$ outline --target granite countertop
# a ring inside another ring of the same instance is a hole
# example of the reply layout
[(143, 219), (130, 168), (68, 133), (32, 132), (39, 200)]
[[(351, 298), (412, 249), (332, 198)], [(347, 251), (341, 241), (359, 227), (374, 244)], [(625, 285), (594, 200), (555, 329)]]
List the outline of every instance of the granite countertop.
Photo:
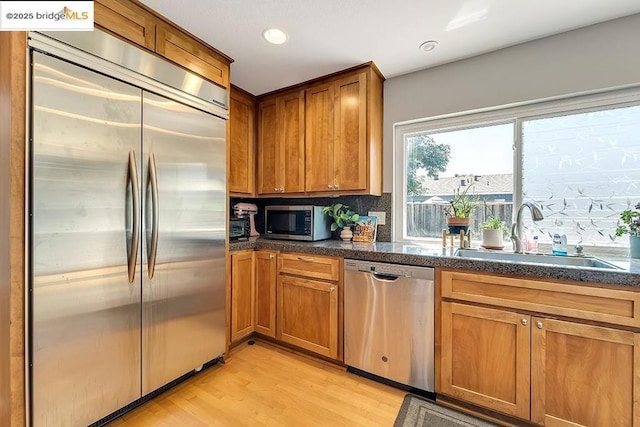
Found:
[(444, 248), (437, 244), (413, 244), (386, 242), (379, 242), (371, 244), (346, 242), (338, 240), (327, 240), (315, 242), (303, 242), (258, 238), (250, 241), (232, 241), (229, 245), (229, 251), (248, 249), (267, 249), (351, 258), (362, 260), (419, 266), (438, 267), (524, 276), (539, 278), (580, 281), (586, 282), (640, 287), (640, 260), (625, 258), (601, 258), (621, 268), (616, 270), (570, 266), (558, 266), (525, 262), (486, 260), (458, 257), (453, 255), (455, 248)]

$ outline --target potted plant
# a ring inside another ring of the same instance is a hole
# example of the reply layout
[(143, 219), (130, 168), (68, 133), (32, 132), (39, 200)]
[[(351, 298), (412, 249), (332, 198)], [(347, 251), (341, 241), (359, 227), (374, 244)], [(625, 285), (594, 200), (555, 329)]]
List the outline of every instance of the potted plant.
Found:
[(640, 258), (640, 203), (635, 205), (634, 210), (628, 209), (621, 212), (620, 217), (623, 225), (618, 225), (616, 229), (616, 236), (621, 236), (624, 234), (629, 234), (630, 252), (630, 258)]
[(329, 217), (333, 219), (331, 226), (331, 231), (334, 231), (341, 227), (340, 238), (343, 240), (350, 240), (353, 236), (351, 229), (351, 226), (359, 219), (359, 215), (350, 209), (350, 207), (341, 203), (335, 203), (329, 206), (323, 207), (322, 212)]
[(482, 246), (489, 249), (502, 249), (504, 246), (503, 241), (503, 237), (508, 234), (507, 223), (496, 216), (490, 216), (481, 224), (482, 234)]
[(478, 201), (478, 196), (474, 195), (468, 195), (468, 192), (471, 186), (467, 186), (461, 193), (459, 188), (454, 190), (453, 199), (446, 205), (444, 210), (447, 217), (447, 225), (450, 233), (458, 233), (463, 230), (466, 233), (470, 224), (470, 216), (477, 205)]

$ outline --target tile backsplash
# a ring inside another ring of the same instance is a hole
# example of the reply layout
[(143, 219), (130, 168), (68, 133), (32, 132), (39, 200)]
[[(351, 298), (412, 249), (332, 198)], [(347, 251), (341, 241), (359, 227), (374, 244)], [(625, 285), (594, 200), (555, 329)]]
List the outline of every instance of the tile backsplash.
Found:
[(379, 211), (386, 212), (386, 224), (382, 226), (378, 225), (377, 237), (377, 241), (383, 242), (387, 242), (391, 241), (392, 218), (391, 214), (392, 198), (391, 193), (383, 193), (383, 196), (351, 196), (329, 197), (307, 198), (261, 198), (257, 199), (249, 198), (230, 198), (230, 202), (229, 213), (233, 214), (233, 204), (240, 202), (246, 202), (256, 204), (258, 208), (258, 213), (256, 216), (256, 229), (260, 234), (264, 234), (264, 207), (270, 205), (310, 205), (327, 206), (339, 202), (348, 205), (354, 211), (361, 215), (366, 215), (370, 211)]

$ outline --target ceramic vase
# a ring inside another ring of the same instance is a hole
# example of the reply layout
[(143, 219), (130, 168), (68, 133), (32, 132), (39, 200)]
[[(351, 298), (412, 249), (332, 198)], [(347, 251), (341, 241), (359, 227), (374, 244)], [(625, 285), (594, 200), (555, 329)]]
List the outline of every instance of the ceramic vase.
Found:
[(340, 237), (342, 240), (349, 241), (352, 239), (353, 235), (352, 231), (350, 226), (344, 226), (342, 229), (341, 233), (340, 231)]
[(635, 236), (631, 235), (629, 236), (630, 248), (630, 257), (633, 258), (640, 259), (640, 236)]
[(495, 229), (482, 229), (482, 246), (489, 249), (501, 249), (504, 247), (503, 238), (503, 231)]

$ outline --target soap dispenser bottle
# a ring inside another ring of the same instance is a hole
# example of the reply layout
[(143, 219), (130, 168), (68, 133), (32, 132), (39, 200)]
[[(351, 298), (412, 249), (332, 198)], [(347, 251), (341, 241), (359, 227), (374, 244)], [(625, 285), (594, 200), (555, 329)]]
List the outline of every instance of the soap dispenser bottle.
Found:
[(565, 234), (560, 235), (558, 232), (553, 235), (552, 254), (554, 255), (567, 256), (567, 238)]

